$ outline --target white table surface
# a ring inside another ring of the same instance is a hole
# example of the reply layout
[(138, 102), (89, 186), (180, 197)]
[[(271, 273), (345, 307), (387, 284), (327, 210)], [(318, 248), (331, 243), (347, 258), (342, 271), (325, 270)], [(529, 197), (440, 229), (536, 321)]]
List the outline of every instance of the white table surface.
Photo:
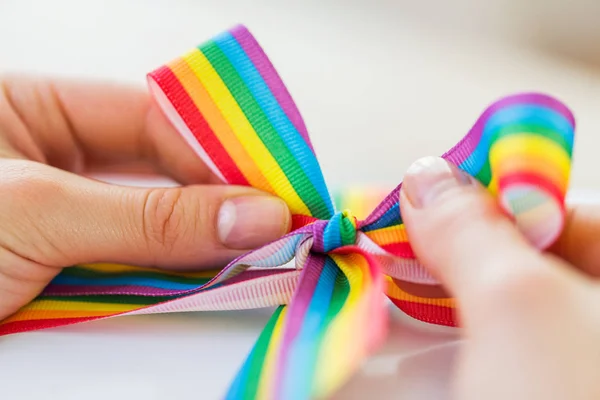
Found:
[[(0, 391), (2, 399), (113, 400), (140, 400), (193, 398), (210, 400), (222, 398), (230, 382), (267, 320), (271, 309), (238, 312), (213, 312), (116, 318), (73, 326), (0, 338)], [(336, 394), (335, 399), (363, 399), (369, 397), (380, 399), (446, 399), (450, 363), (457, 347), (457, 335), (443, 331), (431, 332), (416, 327), (394, 310), (389, 339), (379, 352), (369, 359), (363, 368), (342, 391)]]

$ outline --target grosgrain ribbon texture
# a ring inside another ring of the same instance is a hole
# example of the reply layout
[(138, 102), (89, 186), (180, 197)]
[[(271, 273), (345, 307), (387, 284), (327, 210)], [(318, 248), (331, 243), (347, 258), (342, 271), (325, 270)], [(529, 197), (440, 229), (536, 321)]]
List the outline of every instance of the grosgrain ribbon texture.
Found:
[[(397, 283), (401, 281), (432, 285), (439, 284), (416, 260), (406, 236), (399, 205), (399, 185), (362, 218), (356, 218), (351, 205), (363, 206), (378, 196), (362, 192), (342, 193), (336, 204), (326, 184), (304, 122), (281, 78), (252, 34), (241, 25), (224, 32), (148, 74), (148, 84), (156, 103), (199, 157), (227, 184), (251, 186), (285, 199), (293, 215), (293, 231), (282, 238), (242, 256), (219, 271), (183, 273), (131, 266), (107, 264), (81, 265), (65, 268), (35, 300), (0, 323), (0, 336), (117, 316), (190, 311), (233, 310), (272, 307), (277, 308), (223, 397), (230, 399), (303, 399), (328, 397), (343, 385), (387, 336), (387, 298), (405, 313), (418, 320), (438, 325), (457, 326), (454, 299), (422, 298), (405, 293)], [(504, 97), (488, 107), (465, 137), (442, 157), (483, 183), (531, 243), (541, 249), (547, 248), (560, 235), (565, 219), (565, 197), (569, 182), (575, 125), (572, 113), (559, 101), (545, 94), (527, 93)], [(350, 209), (338, 210), (339, 203), (347, 203)]]

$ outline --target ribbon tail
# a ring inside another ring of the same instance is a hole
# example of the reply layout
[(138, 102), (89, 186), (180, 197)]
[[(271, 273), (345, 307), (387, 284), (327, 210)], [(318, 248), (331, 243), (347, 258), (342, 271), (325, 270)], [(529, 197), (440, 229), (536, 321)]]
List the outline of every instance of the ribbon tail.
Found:
[(298, 282), (300, 271), (288, 268), (277, 268), (292, 260), (298, 244), (306, 238), (306, 234), (294, 233), (240, 257), (221, 271), (179, 272), (122, 265), (106, 264), (82, 265), (66, 268), (32, 301), (16, 313), (0, 322), (0, 336), (22, 332), (51, 328), (126, 315), (217, 310), (231, 310), (278, 306), (290, 300)]
[(269, 377), (264, 377), (265, 371), (270, 370), (273, 362), (274, 351), (278, 346), (281, 335), (281, 329), (288, 309), (288, 305), (282, 305), (277, 308), (264, 328), (252, 349), (231, 385), (225, 399), (230, 400), (247, 400), (265, 398), (259, 396), (261, 389), (262, 382)]
[(256, 344), (235, 378), (227, 395), (227, 399), (303, 399), (328, 397), (348, 380), (364, 360), (379, 344), (387, 334), (387, 317), (383, 295), (383, 277), (379, 272), (375, 262), (360, 251), (354, 249), (352, 253), (327, 255), (309, 254), (304, 262), (302, 275), (295, 294), (289, 305), (278, 308), (258, 339)]
[(377, 260), (367, 253), (357, 248), (341, 248), (337, 254), (331, 254), (329, 258), (336, 266), (339, 272), (338, 279), (340, 287), (347, 288), (348, 293), (336, 313), (329, 320), (329, 326), (323, 333), (321, 340), (321, 349), (317, 359), (313, 392), (314, 397), (329, 397), (342, 386), (358, 370), (365, 359), (380, 346), (387, 336), (388, 330), (388, 317), (386, 305), (383, 295), (384, 289), (384, 277), (379, 268)]

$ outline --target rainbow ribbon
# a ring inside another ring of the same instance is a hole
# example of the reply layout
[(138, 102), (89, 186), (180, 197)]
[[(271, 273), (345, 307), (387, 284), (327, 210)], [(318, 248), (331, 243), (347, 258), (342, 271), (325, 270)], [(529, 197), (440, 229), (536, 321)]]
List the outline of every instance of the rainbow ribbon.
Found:
[[(387, 336), (386, 295), (396, 306), (415, 319), (439, 325), (456, 326), (454, 299), (426, 299), (407, 294), (397, 283), (401, 281), (432, 285), (438, 283), (416, 260), (406, 236), (398, 201), (400, 185), (380, 199), (356, 192), (345, 200), (356, 205), (378, 202), (373, 211), (358, 219), (349, 211), (338, 211), (327, 187), (303, 120), (286, 88), (261, 47), (245, 27), (238, 26), (219, 35), (149, 74), (148, 83), (157, 104), (198, 155), (225, 183), (252, 186), (285, 199), (293, 215), (293, 230), (289, 235), (238, 258), (218, 272), (181, 273), (120, 265), (80, 265), (67, 268), (32, 302), (0, 324), (2, 335), (124, 315), (192, 311), (245, 309), (275, 306), (276, 310), (225, 395), (226, 399), (303, 399), (329, 396), (348, 380), (364, 360)], [(529, 93), (503, 98), (486, 109), (467, 135), (443, 157), (483, 183), (532, 244), (543, 250), (561, 233), (565, 216), (564, 200), (569, 180), (575, 123), (571, 112), (558, 101), (545, 95)]]

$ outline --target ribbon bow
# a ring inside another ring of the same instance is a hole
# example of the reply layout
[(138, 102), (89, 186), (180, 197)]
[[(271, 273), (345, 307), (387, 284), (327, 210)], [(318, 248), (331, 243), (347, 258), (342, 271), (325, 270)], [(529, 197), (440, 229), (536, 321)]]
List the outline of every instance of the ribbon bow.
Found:
[[(238, 258), (217, 273), (179, 273), (119, 265), (97, 264), (68, 267), (32, 302), (0, 324), (0, 335), (34, 330), (123, 315), (210, 310), (227, 310), (277, 306), (276, 310), (229, 388), (227, 399), (302, 399), (328, 396), (341, 386), (386, 336), (387, 319), (385, 295), (406, 314), (428, 323), (456, 326), (453, 300), (420, 298), (406, 293), (396, 284), (398, 280), (424, 284), (437, 283), (415, 259), (405, 233), (398, 201), (399, 185), (363, 220), (356, 219), (350, 211), (337, 211), (327, 187), (304, 123), (286, 88), (261, 47), (245, 27), (236, 26), (147, 75), (153, 97), (174, 126), (209, 167), (226, 183), (252, 186), (283, 198), (293, 214), (293, 230), (289, 235)], [(545, 95), (528, 93), (503, 98), (486, 109), (469, 133), (443, 157), (484, 184), (531, 242), (541, 249), (550, 246), (562, 229), (565, 214), (564, 201), (569, 179), (575, 124), (571, 112), (558, 101)]]

